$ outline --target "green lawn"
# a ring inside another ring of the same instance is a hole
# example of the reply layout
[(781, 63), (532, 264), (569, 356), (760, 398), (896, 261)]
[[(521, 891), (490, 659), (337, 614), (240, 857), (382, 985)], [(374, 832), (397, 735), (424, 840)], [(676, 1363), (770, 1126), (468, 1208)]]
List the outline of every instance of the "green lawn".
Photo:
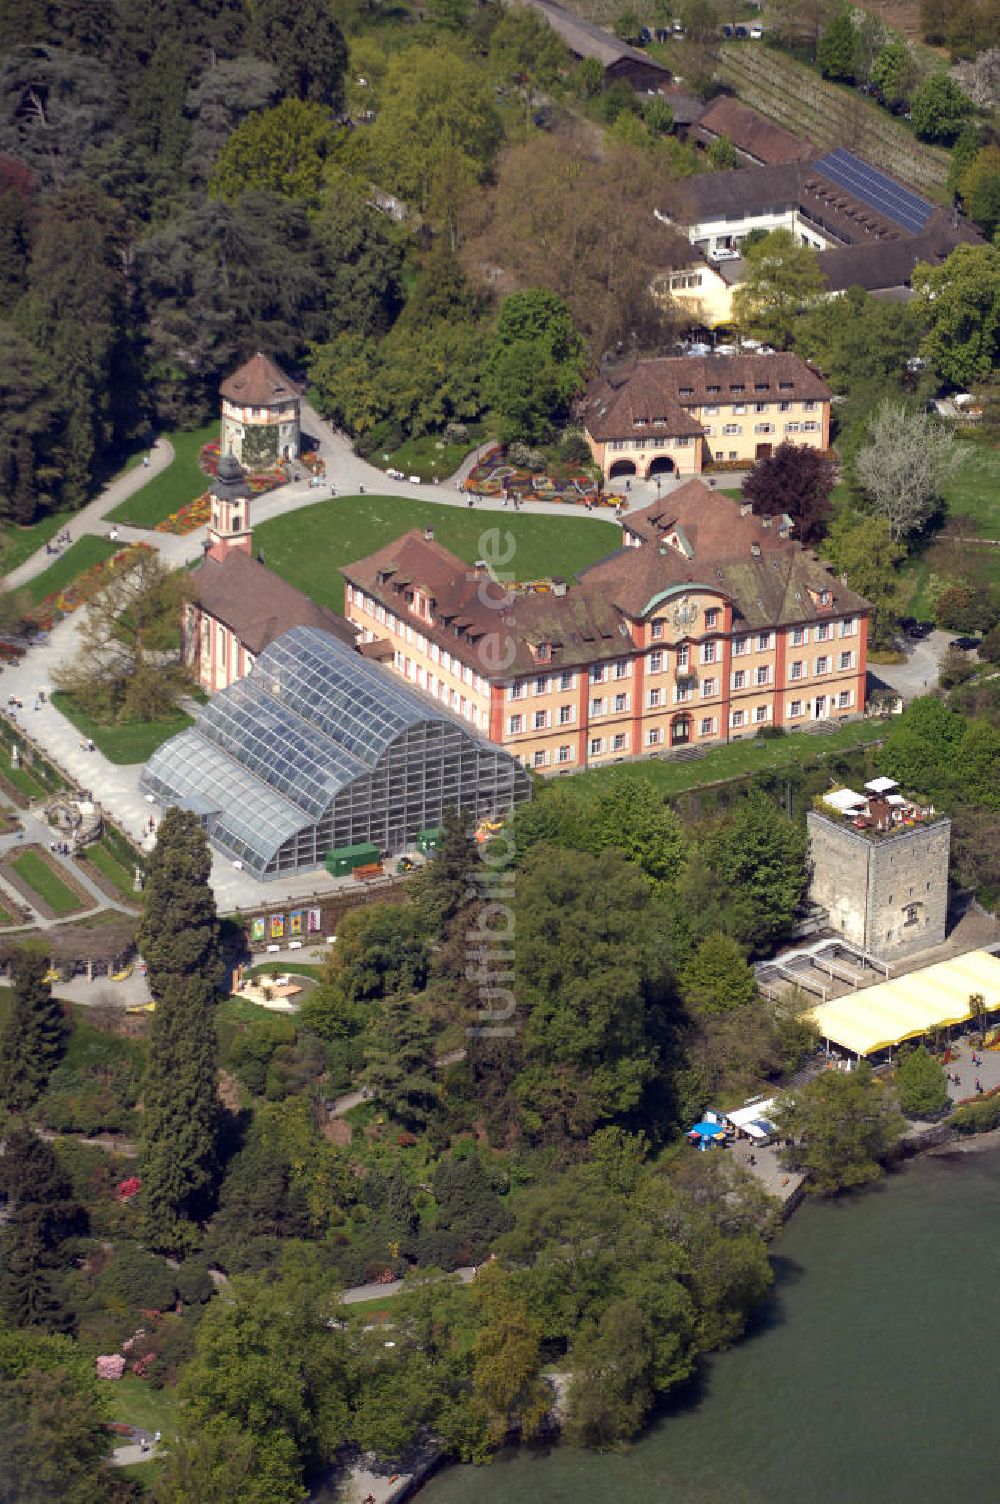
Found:
[(612, 776), (625, 776), (649, 783), (662, 795), (672, 795), (712, 783), (736, 779), (752, 774), (779, 770), (802, 760), (846, 751), (865, 743), (878, 740), (885, 734), (881, 723), (861, 720), (847, 723), (831, 734), (819, 736), (807, 733), (794, 733), (781, 737), (763, 739), (760, 743), (750, 739), (714, 749), (700, 758), (687, 761), (648, 760), (588, 771), (571, 776), (595, 784)]
[(101, 725), (77, 705), (70, 696), (62, 692), (52, 694), (52, 703), (85, 736), (91, 738), (106, 758), (115, 764), (132, 764), (146, 762), (164, 741), (193, 724), (192, 718), (182, 711), (164, 720), (149, 722), (134, 721), (110, 725)]
[(111, 558), (122, 547), (106, 538), (88, 535), (75, 541), (53, 565), (30, 581), (24, 588), (32, 604), (37, 606), (47, 597), (65, 588), (88, 569)]
[(87, 847), (84, 854), (86, 861), (92, 864), (122, 895), (126, 899), (137, 902), (138, 898), (133, 886), (134, 870), (126, 868), (113, 852), (99, 840)]
[(268, 521), (255, 528), (254, 545), (263, 551), (268, 566), (316, 600), (342, 613), (344, 596), (343, 580), (338, 567), (366, 556), (411, 528), (433, 527), (437, 541), (471, 564), (489, 549), (482, 539), (487, 530), (499, 530), (500, 540), (490, 551), (498, 555), (506, 552), (505, 535), (509, 533), (514, 541), (514, 553), (501, 570), (523, 581), (558, 573), (569, 577), (619, 547), (622, 530), (613, 522), (589, 518), (485, 513), (465, 507), (448, 507), (407, 497), (367, 496), (339, 498)]
[(173, 447), (175, 456), (173, 462), (109, 513), (108, 520), (129, 523), (141, 527), (154, 528), (171, 514), (203, 493), (208, 488), (209, 478), (197, 463), (203, 446), (219, 437), (219, 425), (217, 420), (200, 429), (165, 435)]
[(950, 519), (962, 519), (964, 531), (983, 538), (1000, 538), (1000, 450), (976, 441), (962, 441), (963, 458), (953, 477), (944, 488)]
[(152, 1432), (160, 1431), (166, 1439), (175, 1435), (177, 1430), (179, 1407), (175, 1394), (171, 1390), (154, 1388), (149, 1382), (127, 1372), (122, 1378), (111, 1386), (110, 1403), (111, 1419)]
[(39, 896), (58, 917), (78, 912), (85, 905), (72, 889), (64, 882), (42, 856), (32, 851), (25, 851), (12, 860), (12, 868), (25, 884)]
[(12, 925), (16, 922), (14, 916), (11, 915), (7, 909), (0, 905), (0, 926), (8, 926)]
[(64, 526), (71, 525), (74, 513), (67, 511), (47, 515), (32, 525), (24, 527), (8, 524), (0, 528), (0, 568), (6, 573), (12, 572), (38, 549), (46, 544)]
[(425, 481), (432, 481), (438, 478), (445, 479), (454, 473), (465, 458), (483, 439), (478, 430), (474, 430), (466, 440), (460, 443), (448, 443), (433, 435), (425, 435), (415, 439), (407, 439), (394, 453), (388, 454), (381, 450), (370, 457), (372, 463), (383, 469), (390, 466), (402, 471), (406, 476), (417, 474)]

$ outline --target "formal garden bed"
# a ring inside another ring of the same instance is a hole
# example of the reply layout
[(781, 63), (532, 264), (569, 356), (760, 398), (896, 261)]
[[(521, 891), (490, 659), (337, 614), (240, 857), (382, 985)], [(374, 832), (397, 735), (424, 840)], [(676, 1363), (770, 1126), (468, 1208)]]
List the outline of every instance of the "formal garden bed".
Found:
[(109, 539), (86, 536), (70, 546), (56, 564), (28, 584), (26, 591), (32, 605), (25, 618), (42, 631), (51, 630), (55, 621), (84, 605), (106, 587), (114, 576), (131, 568), (142, 553), (151, 551), (149, 545), (142, 543), (120, 547)]
[(590, 507), (601, 505), (613, 507), (618, 504), (618, 496), (605, 496), (595, 467), (576, 460), (562, 460), (543, 452), (529, 450), (525, 445), (497, 445), (479, 459), (465, 480), (465, 489), (472, 493), (493, 498), (501, 497), (513, 501), (545, 501)]
[(61, 918), (95, 906), (95, 899), (73, 880), (73, 876), (38, 846), (29, 845), (20, 849), (9, 852), (0, 864), (0, 868), (5, 878), (44, 918)]
[(77, 856), (76, 861), (87, 877), (111, 899), (137, 906), (141, 903), (141, 895), (136, 892), (134, 884), (135, 864), (128, 867), (103, 837), (89, 845)]
[[(189, 501), (171, 511), (154, 525), (156, 531), (177, 535), (185, 535), (207, 524), (211, 514), (211, 490), (206, 489)], [(266, 471), (248, 474), (247, 481), (250, 493), (255, 496), (267, 493), (286, 483), (287, 477), (282, 468), (277, 467)], [(220, 453), (219, 440), (214, 440), (201, 447), (198, 458), (199, 467), (203, 474), (212, 477), (217, 476)]]

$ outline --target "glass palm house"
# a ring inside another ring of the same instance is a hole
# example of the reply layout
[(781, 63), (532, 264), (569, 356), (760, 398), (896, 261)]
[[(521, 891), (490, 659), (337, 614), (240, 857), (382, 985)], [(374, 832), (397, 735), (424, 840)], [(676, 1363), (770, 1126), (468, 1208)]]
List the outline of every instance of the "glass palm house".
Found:
[(413, 845), (419, 833), (438, 827), (447, 808), (457, 808), (475, 821), (502, 814), (530, 796), (530, 777), (516, 759), (478, 736), (326, 633), (316, 628), (296, 627), (275, 640), (258, 657), (248, 676), (216, 694), (199, 712), (195, 724), (157, 749), (141, 776), (140, 788), (163, 806), (177, 805), (198, 814), (212, 844), (262, 879), (317, 869), (330, 851), (371, 842), (389, 857)]

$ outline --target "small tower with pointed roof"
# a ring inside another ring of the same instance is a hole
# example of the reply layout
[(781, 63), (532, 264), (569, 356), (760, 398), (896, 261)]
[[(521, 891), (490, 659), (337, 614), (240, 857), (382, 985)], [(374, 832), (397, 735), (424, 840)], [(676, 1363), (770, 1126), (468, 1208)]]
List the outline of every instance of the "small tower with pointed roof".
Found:
[(297, 459), (300, 452), (300, 411), (301, 389), (274, 361), (260, 351), (221, 383), (221, 455), (230, 455), (252, 472), (266, 470), (284, 461)]
[(211, 515), (207, 530), (206, 553), (220, 563), (232, 552), (239, 551), (251, 556), (252, 552), (252, 534), (250, 520), (250, 491), (243, 468), (232, 454), (224, 454), (220, 458), (216, 480), (211, 489)]

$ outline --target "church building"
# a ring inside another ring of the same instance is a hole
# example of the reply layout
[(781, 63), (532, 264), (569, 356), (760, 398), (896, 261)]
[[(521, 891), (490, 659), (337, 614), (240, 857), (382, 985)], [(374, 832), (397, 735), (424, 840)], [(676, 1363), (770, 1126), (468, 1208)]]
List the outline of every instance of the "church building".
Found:
[(322, 606), (266, 568), (262, 560), (253, 556), (250, 514), (251, 498), (243, 469), (232, 454), (223, 453), (211, 494), (211, 513), (203, 560), (191, 574), (191, 597), (184, 609), (182, 624), (182, 653), (201, 688), (211, 695), (248, 675), (257, 657), (273, 640), (296, 627), (317, 627), (353, 648), (358, 634), (340, 615)]

